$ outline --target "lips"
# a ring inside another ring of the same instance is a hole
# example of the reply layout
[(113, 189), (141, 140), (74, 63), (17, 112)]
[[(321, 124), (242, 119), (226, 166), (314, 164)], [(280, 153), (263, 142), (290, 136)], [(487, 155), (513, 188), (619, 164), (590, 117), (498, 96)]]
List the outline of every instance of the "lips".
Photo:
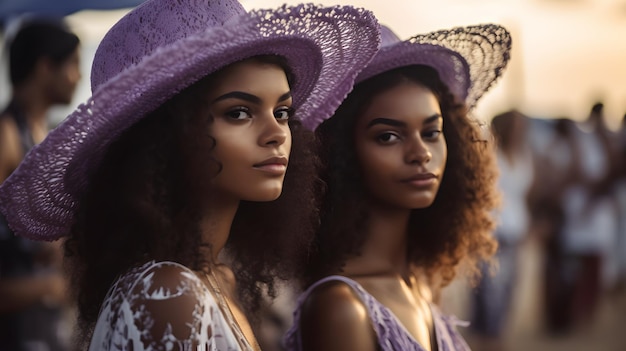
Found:
[(278, 157), (272, 157), (262, 162), (252, 165), (255, 167), (261, 167), (271, 165), (279, 165), (286, 166), (288, 162), (287, 158), (285, 157), (280, 156)]
[(426, 173), (419, 173), (407, 178), (406, 178), (401, 181), (406, 182), (420, 181), (424, 180), (435, 179), (437, 178), (434, 174), (425, 172)]
[(425, 173), (419, 173), (409, 177), (402, 180), (403, 183), (408, 185), (414, 188), (421, 189), (430, 189), (437, 184), (437, 176), (431, 173), (423, 172)]
[(287, 157), (280, 156), (272, 157), (265, 160), (252, 166), (256, 169), (265, 172), (271, 175), (282, 175), (285, 173), (288, 161)]

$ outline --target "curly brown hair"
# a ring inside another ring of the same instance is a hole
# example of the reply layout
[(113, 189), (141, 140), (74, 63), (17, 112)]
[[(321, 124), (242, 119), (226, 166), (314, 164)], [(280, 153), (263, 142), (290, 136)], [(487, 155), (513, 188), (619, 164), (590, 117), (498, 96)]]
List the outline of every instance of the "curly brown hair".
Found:
[[(202, 97), (214, 76), (209, 76), (185, 90), (124, 132), (108, 149), (99, 167), (91, 176), (87, 191), (82, 195), (71, 232), (65, 245), (67, 264), (78, 305), (80, 330), (77, 343), (87, 343), (98, 317), (99, 309), (108, 290), (116, 278), (131, 268), (152, 260), (165, 260), (177, 262), (195, 270), (210, 269), (211, 263), (207, 255), (211, 243), (203, 242), (199, 222), (211, 193), (209, 189), (203, 189), (209, 177), (213, 177), (222, 170), (219, 161), (208, 157), (217, 143), (207, 132), (212, 119), (206, 111), (206, 102)], [(293, 138), (290, 159), (281, 196), (275, 201), (264, 203), (242, 202), (234, 219), (230, 236), (225, 249), (237, 278), (238, 295), (247, 311), (258, 309), (264, 291), (274, 298), (275, 279), (290, 279), (304, 269), (304, 260), (318, 219), (313, 186), (316, 178), (317, 157), (308, 145), (315, 140), (313, 133), (305, 129), (297, 119), (290, 119), (289, 124)], [(263, 56), (256, 60), (278, 64), (290, 75), (282, 60)]]
[(479, 274), (477, 263), (492, 256), (496, 248), (496, 243), (491, 234), (494, 225), (490, 211), (497, 206), (498, 198), (496, 186), (497, 170), (491, 143), (483, 137), (477, 124), (468, 117), (465, 105), (456, 101), (435, 70), (429, 66), (415, 65), (391, 70), (358, 84), (331, 118), (317, 128), (322, 166), (321, 177), (326, 185), (326, 195), (322, 201), (320, 213), (321, 225), (316, 237), (316, 251), (310, 260), (304, 282), (305, 286), (325, 275), (340, 270), (346, 260), (357, 255), (366, 239), (362, 233), (367, 223), (366, 193), (355, 148), (354, 133), (357, 117), (367, 108), (373, 97), (404, 82), (410, 81), (425, 86), (433, 92), (439, 101), (444, 122), (443, 126), (448, 152), (446, 167), (439, 191), (432, 205), (427, 208), (412, 210), (408, 230), (407, 256), (411, 264), (424, 270), (429, 278), (438, 280), (443, 287), (455, 277), (458, 264), (462, 261), (467, 261), (473, 275)]

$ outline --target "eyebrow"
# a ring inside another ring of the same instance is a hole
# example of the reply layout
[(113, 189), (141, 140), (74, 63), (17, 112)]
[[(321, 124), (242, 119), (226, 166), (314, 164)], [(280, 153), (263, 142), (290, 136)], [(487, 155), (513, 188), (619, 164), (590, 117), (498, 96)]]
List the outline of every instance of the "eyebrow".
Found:
[(422, 124), (424, 124), (423, 125), (432, 123), (438, 120), (438, 119), (442, 119), (442, 115), (437, 113), (425, 119)]
[[(263, 101), (258, 97), (248, 93), (237, 91), (233, 91), (220, 96), (213, 100), (212, 103), (224, 100), (233, 98), (251, 102), (255, 104), (259, 104)], [(278, 98), (277, 102), (281, 102), (291, 98), (291, 92), (286, 92)]]
[[(371, 120), (365, 128), (369, 128), (375, 125), (380, 124), (388, 125), (396, 127), (406, 127), (406, 123), (394, 119), (386, 118), (376, 118), (372, 120)], [(441, 115), (437, 113), (425, 119), (422, 124), (424, 125), (429, 124), (443, 117)]]
[(398, 127), (405, 127), (406, 123), (397, 120), (386, 118), (376, 118), (372, 120), (371, 120), (365, 128), (369, 128), (375, 125), (380, 124), (388, 125)]

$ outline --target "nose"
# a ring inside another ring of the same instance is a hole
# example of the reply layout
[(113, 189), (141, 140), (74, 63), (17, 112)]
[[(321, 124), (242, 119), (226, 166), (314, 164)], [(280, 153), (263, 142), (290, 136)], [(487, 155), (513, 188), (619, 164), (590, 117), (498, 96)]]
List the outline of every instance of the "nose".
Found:
[(279, 146), (284, 144), (290, 134), (289, 126), (285, 123), (281, 124), (274, 116), (272, 111), (268, 116), (264, 116), (263, 119), (261, 131), (259, 139), (259, 144), (262, 146)]
[(82, 73), (77, 64), (76, 66), (71, 68), (67, 74), (68, 79), (71, 84), (71, 85), (76, 86), (82, 78)]
[(427, 164), (432, 158), (432, 154), (428, 146), (422, 139), (420, 136), (416, 136), (408, 143), (405, 152), (405, 162), (409, 164)]
[(82, 73), (80, 69), (78, 69), (76, 73), (75, 80), (78, 83), (82, 78)]

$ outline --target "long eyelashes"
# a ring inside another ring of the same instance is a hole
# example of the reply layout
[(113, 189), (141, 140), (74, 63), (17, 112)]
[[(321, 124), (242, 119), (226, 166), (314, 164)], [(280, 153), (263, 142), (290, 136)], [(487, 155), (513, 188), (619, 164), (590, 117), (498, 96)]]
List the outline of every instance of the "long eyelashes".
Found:
[[(382, 132), (377, 135), (376, 138), (377, 141), (383, 144), (388, 144), (393, 143), (402, 139), (401, 135), (395, 132)], [(437, 129), (438, 130), (431, 130), (421, 133), (421, 138), (426, 141), (433, 141), (431, 142), (437, 141), (442, 134), (442, 131)]]
[(438, 140), (438, 138), (442, 135), (442, 131), (440, 130), (430, 130), (432, 131), (425, 132), (422, 136), (424, 139), (434, 141)]
[[(225, 114), (228, 118), (235, 120), (243, 120), (253, 118), (253, 114), (250, 109), (246, 107), (240, 106), (227, 111)], [(284, 106), (279, 108), (274, 111), (274, 116), (277, 120), (286, 121), (293, 117), (295, 110), (291, 107)]]
[(377, 140), (381, 143), (385, 144), (390, 143), (392, 143), (400, 139), (398, 135), (394, 133), (390, 132), (386, 132), (382, 133), (377, 136)]
[(278, 109), (274, 112), (274, 114), (275, 118), (279, 120), (289, 120), (294, 115), (295, 111), (292, 107), (283, 107)]
[(252, 118), (248, 108), (243, 107), (238, 107), (228, 111), (225, 115), (230, 118), (232, 119), (239, 120), (243, 120), (248, 118)]

